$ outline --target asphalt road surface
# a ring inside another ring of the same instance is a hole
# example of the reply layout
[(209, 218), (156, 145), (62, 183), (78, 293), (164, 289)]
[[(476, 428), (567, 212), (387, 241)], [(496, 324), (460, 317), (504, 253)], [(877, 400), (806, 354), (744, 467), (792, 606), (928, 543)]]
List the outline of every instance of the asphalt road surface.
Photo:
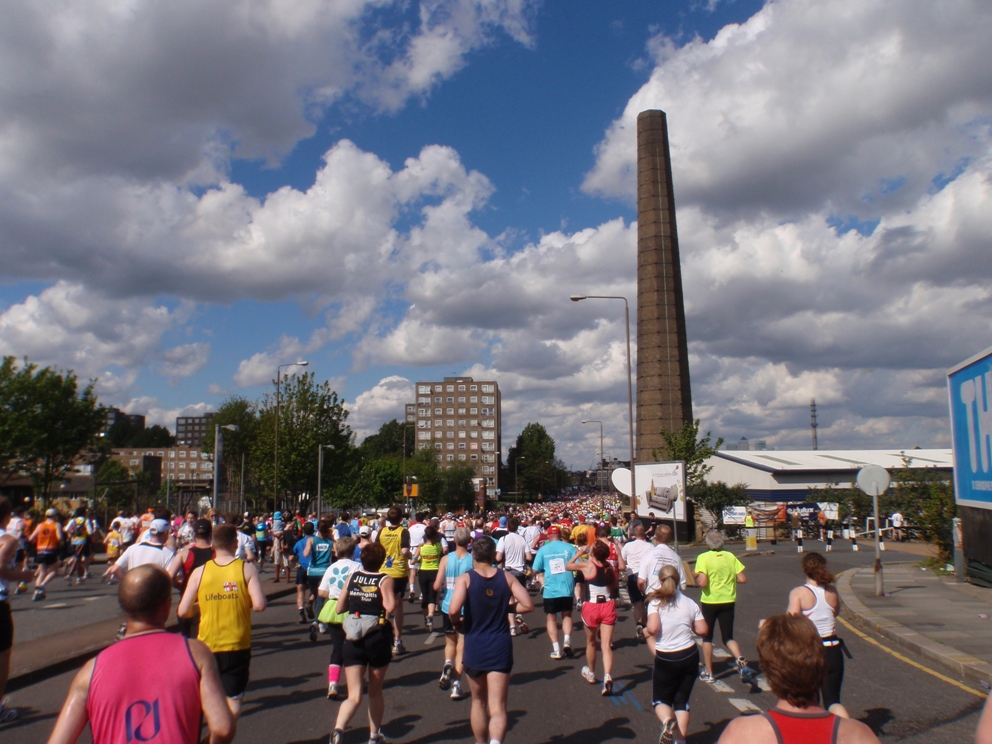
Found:
[[(565, 744), (657, 740), (659, 725), (649, 706), (651, 691), (651, 661), (645, 646), (634, 640), (634, 624), (625, 611), (617, 625), (614, 697), (602, 698), (599, 685), (587, 685), (580, 676), (583, 657), (552, 661), (539, 603), (527, 619), (531, 632), (514, 640), (515, 660), (509, 697), (510, 742)], [(304, 626), (298, 625), (292, 596), (274, 601), (263, 615), (256, 616), (251, 678), (236, 741), (243, 742), (308, 744), (327, 741), (338, 703), (326, 700), (327, 642), (310, 643)], [(848, 663), (842, 698), (853, 716), (869, 724), (884, 742), (957, 743), (972, 740), (984, 698), (911, 665), (841, 625), (840, 630), (854, 657)], [(386, 686), (385, 734), (388, 740), (417, 744), (454, 741), (472, 742), (468, 699), (452, 702), (436, 683), (443, 660), (443, 637), (429, 635), (407, 602), (407, 654), (390, 665)], [(789, 589), (803, 582), (795, 551), (780, 543), (774, 555), (744, 556), (749, 582), (739, 590), (736, 637), (756, 670), (754, 643), (760, 618), (785, 610)], [(725, 660), (716, 662), (717, 684), (697, 683), (693, 692), (690, 743), (715, 743), (727, 722), (743, 712), (772, 707), (775, 698), (759, 686), (743, 685)], [(24, 710), (23, 720), (0, 729), (4, 742), (45, 742), (71, 681), (69, 673), (17, 691), (12, 702)], [(827, 555), (833, 571), (871, 564), (872, 553), (840, 550)], [(347, 744), (368, 741), (364, 704), (344, 737)], [(572, 644), (579, 653), (584, 647), (584, 631), (576, 630)], [(885, 560), (918, 560), (890, 549)], [(688, 594), (698, 599), (699, 590), (689, 589)]]

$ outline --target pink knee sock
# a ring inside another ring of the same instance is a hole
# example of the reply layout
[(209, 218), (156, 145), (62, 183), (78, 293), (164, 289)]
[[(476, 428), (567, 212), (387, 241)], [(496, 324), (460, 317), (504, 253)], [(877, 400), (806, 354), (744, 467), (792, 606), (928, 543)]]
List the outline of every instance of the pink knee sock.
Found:
[(329, 665), (328, 670), (328, 680), (329, 684), (338, 683), (340, 678), (341, 667), (337, 665)]

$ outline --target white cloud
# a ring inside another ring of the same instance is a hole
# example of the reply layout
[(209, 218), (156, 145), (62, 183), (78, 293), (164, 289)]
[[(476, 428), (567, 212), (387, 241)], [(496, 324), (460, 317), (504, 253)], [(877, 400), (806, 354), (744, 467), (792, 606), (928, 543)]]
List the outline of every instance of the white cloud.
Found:
[(181, 378), (189, 377), (204, 367), (209, 360), (211, 344), (201, 342), (181, 345), (167, 350), (162, 354), (163, 361), (162, 373), (171, 378), (172, 384), (177, 384)]
[(395, 375), (384, 378), (369, 390), (358, 395), (352, 403), (346, 403), (345, 407), (350, 412), (347, 422), (356, 436), (356, 442), (360, 443), (366, 437), (377, 432), (382, 424), (393, 419), (405, 421), (405, 404), (413, 401), (413, 383), (404, 377)]
[(209, 412), (215, 411), (216, 407), (211, 404), (200, 402), (179, 407), (169, 408), (163, 407), (156, 397), (145, 396), (131, 399), (119, 407), (131, 414), (140, 414), (146, 416), (146, 426), (158, 425), (166, 427), (174, 434), (176, 430), (176, 418), (182, 416), (201, 416)]

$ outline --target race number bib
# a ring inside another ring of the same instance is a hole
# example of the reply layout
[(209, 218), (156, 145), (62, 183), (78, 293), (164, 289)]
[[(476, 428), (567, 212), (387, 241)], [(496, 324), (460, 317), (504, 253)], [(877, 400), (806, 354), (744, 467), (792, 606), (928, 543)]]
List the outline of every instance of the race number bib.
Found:
[(549, 560), (549, 568), (552, 575), (562, 574), (565, 573), (565, 561), (560, 558), (554, 558)]

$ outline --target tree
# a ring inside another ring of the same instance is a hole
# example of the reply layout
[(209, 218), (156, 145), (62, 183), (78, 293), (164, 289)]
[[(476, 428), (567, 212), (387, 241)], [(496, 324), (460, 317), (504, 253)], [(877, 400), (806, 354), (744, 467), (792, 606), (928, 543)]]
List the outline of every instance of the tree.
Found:
[(704, 482), (695, 486), (693, 490), (693, 500), (712, 513), (716, 521), (714, 526), (722, 525), (724, 508), (734, 506), (744, 506), (750, 503), (751, 499), (747, 492), (747, 484), (740, 483), (730, 486), (724, 482), (718, 481), (714, 483)]
[(556, 465), (554, 440), (540, 423), (528, 423), (518, 437), (508, 456), (508, 469), (516, 472), (520, 483), (514, 483), (514, 489), (518, 494), (523, 491), (531, 495), (539, 493), (543, 486), (553, 482), (547, 477), (553, 472)]
[[(951, 561), (953, 556), (952, 520), (956, 515), (956, 506), (953, 485), (948, 474), (940, 472), (933, 468), (910, 468), (913, 458), (903, 453), (904, 467), (891, 471), (893, 487), (888, 491), (884, 514), (890, 513), (890, 509), (896, 508), (908, 515), (925, 541), (936, 547), (939, 562), (943, 564)], [(880, 520), (885, 516), (880, 513)]]
[(348, 480), (346, 488), (335, 494), (332, 503), (342, 508), (368, 504), (377, 507), (386, 507), (396, 502), (402, 492), (402, 477), (400, 465), (396, 458), (384, 458), (382, 459), (371, 459), (361, 463), (359, 467), (352, 471), (352, 475)]
[(5, 469), (27, 473), (31, 479), (36, 498), (44, 500), (49, 496), (54, 483), (62, 478), (72, 465), (76, 457), (93, 439), (103, 426), (104, 414), (97, 404), (93, 380), (80, 392), (75, 374), (70, 371), (61, 373), (49, 367), (41, 369), (25, 360), (18, 369), (13, 357), (6, 357), (0, 365), (0, 407), (4, 412), (0, 420), (0, 434), (7, 439), (0, 443), (0, 450), (7, 458)]
[(137, 427), (126, 417), (118, 419), (109, 429), (104, 439), (105, 443), (114, 448), (121, 448), (134, 447), (138, 448), (151, 447), (172, 447), (175, 443), (175, 438), (166, 427), (155, 425), (148, 427)]
[(96, 487), (97, 499), (105, 501), (111, 514), (122, 508), (134, 508), (135, 487), (129, 483), (133, 480), (130, 471), (117, 460), (107, 459), (97, 472), (96, 481)]
[(711, 446), (711, 434), (708, 430), (703, 438), (699, 438), (700, 419), (684, 423), (678, 432), (669, 432), (662, 430), (661, 435), (665, 442), (665, 448), (652, 450), (652, 456), (658, 460), (667, 461), (682, 461), (685, 467), (687, 492), (692, 495), (695, 488), (705, 483), (705, 477), (713, 468), (705, 464), (706, 460), (715, 454), (724, 441), (721, 437)]
[[(383, 424), (377, 433), (366, 437), (359, 447), (360, 452), (362, 457), (368, 459), (377, 459), (389, 456), (402, 457), (404, 448), (404, 429), (408, 426), (394, 419)], [(406, 455), (407, 459), (414, 454), (415, 434), (407, 433), (405, 443)]]
[[(353, 450), (352, 433), (346, 422), (348, 412), (328, 382), (317, 384), (313, 372), (283, 377), (279, 404), (278, 467), (278, 485), (277, 506), (286, 498), (296, 501), (316, 497), (317, 486), (318, 445), (333, 445), (334, 449), (324, 450), (322, 486), (326, 491), (337, 493), (348, 472)], [(274, 395), (267, 395), (259, 407), (256, 434), (250, 445), (250, 464), (267, 496), (273, 493), (275, 473), (274, 452), (275, 448), (276, 402)]]

